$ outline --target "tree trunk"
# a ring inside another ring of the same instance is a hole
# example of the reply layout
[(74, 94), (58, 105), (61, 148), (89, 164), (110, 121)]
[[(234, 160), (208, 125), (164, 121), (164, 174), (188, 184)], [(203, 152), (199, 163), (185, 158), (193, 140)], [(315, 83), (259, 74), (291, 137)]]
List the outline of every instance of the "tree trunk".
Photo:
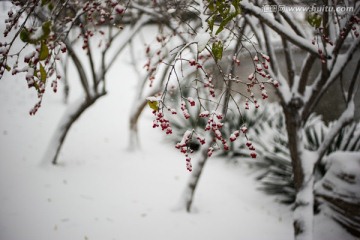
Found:
[(198, 185), (199, 180), (202, 173), (207, 160), (208, 160), (208, 149), (213, 143), (213, 138), (209, 137), (206, 142), (204, 146), (202, 146), (201, 152), (198, 161), (197, 161), (193, 171), (192, 171), (186, 187), (183, 193), (183, 202), (181, 207), (185, 207), (187, 212), (190, 212), (191, 210), (192, 205), (195, 192)]
[(316, 155), (306, 151), (303, 146), (302, 135), (302, 119), (299, 111), (303, 105), (302, 101), (297, 98), (293, 98), (288, 104), (283, 107), (286, 120), (286, 125), (289, 143), (289, 149), (292, 163), (294, 183), (296, 194), (296, 199), (294, 209), (294, 215), (293, 222), (295, 237), (296, 240), (308, 240), (312, 239), (313, 233), (313, 215), (314, 197), (313, 193), (314, 185), (314, 180), (313, 171), (316, 159), (317, 159)]
[(147, 101), (144, 97), (144, 99), (139, 99), (134, 101), (131, 114), (130, 115), (129, 126), (130, 130), (129, 143), (129, 147), (127, 147), (131, 150), (135, 149), (140, 143), (139, 144), (138, 131), (138, 124), (137, 124), (141, 114), (146, 106)]
[(43, 158), (43, 162), (51, 161), (54, 165), (58, 164), (57, 159), (66, 137), (69, 131), (72, 126), (85, 110), (86, 110), (95, 103), (98, 99), (106, 94), (105, 92), (94, 96), (90, 98), (82, 98), (70, 105), (67, 110), (64, 114), (59, 123), (51, 139)]

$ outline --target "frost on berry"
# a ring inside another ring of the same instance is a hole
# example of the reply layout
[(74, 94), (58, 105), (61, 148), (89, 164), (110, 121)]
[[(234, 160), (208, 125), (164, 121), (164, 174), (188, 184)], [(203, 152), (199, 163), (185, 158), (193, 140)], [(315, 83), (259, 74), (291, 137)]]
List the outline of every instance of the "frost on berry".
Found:
[(117, 14), (123, 14), (125, 12), (125, 8), (119, 4), (120, 5), (116, 5), (114, 9), (115, 10)]
[(186, 167), (189, 172), (193, 171), (192, 170), (191, 158), (188, 156), (186, 158)]
[(252, 73), (248, 76), (248, 80), (250, 80), (250, 81), (254, 79), (254, 77), (255, 77), (253, 73)]
[(186, 167), (189, 172), (193, 171), (192, 170), (191, 158), (189, 155), (192, 151), (188, 146), (191, 140), (194, 133), (194, 130), (187, 130), (183, 135), (183, 136), (180, 142), (178, 142), (175, 146), (181, 153), (185, 155), (186, 163)]
[(246, 128), (248, 127), (245, 126), (241, 127), (241, 131), (245, 134), (246, 134), (248, 129)]
[(230, 136), (230, 141), (233, 142), (238, 138), (240, 134), (239, 130), (237, 130), (233, 132)]
[(187, 130), (184, 134), (181, 141), (174, 146), (179, 149), (183, 147), (186, 147), (190, 140), (190, 139), (192, 136), (193, 131), (191, 130)]
[(162, 111), (154, 110), (153, 113), (154, 114), (156, 118), (153, 122), (152, 128), (156, 128), (160, 127), (162, 131), (163, 131), (168, 135), (173, 133), (172, 128), (170, 124), (170, 122), (164, 115)]
[(211, 157), (214, 151), (214, 148), (213, 147), (209, 147), (208, 150), (207, 154), (209, 158), (210, 157)]
[(270, 57), (268, 55), (261, 53), (262, 58), (266, 60), (268, 62), (270, 62)]
[(188, 101), (191, 106), (195, 106), (195, 102), (193, 98), (192, 97), (188, 97), (187, 99)]
[(234, 63), (235, 62), (237, 66), (240, 66), (240, 61), (234, 54), (233, 59)]
[(201, 145), (204, 145), (205, 143), (205, 138), (199, 135), (197, 135), (197, 139)]
[(259, 72), (263, 71), (261, 70), (263, 69), (261, 64), (256, 64), (256, 70)]
[(215, 97), (215, 87), (212, 82), (212, 77), (210, 77), (207, 79), (208, 80), (204, 82), (204, 88), (207, 88), (209, 91), (210, 97), (211, 95), (214, 99)]
[(208, 111), (204, 111), (200, 113), (199, 116), (199, 117), (204, 118), (209, 117), (210, 116), (210, 112)]
[(185, 119), (189, 119), (190, 117), (190, 115), (187, 109), (186, 105), (184, 101), (182, 101), (181, 104), (181, 109), (185, 118)]

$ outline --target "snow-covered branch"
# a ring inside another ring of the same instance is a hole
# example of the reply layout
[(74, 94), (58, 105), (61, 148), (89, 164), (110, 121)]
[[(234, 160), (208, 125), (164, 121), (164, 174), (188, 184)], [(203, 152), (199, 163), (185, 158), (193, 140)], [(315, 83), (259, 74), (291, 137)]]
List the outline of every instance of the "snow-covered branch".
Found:
[[(114, 51), (114, 53), (105, 69), (105, 71), (108, 71), (110, 68), (115, 62), (115, 61), (119, 55), (132, 38), (137, 34), (140, 28), (148, 22), (151, 18), (151, 16), (147, 15), (142, 15), (139, 20), (138, 20), (134, 26), (128, 28), (127, 32), (123, 32), (122, 36), (126, 36), (123, 39), (119, 40), (118, 47), (116, 51)], [(102, 76), (102, 75), (103, 74), (99, 75)]]
[(345, 126), (353, 121), (355, 113), (355, 106), (354, 99), (352, 99), (348, 104), (347, 108), (346, 109), (342, 114), (335, 124), (332, 127), (317, 151), (318, 153), (318, 157), (317, 162), (321, 161), (322, 158), (325, 154), (329, 146), (334, 139)]
[(360, 38), (357, 38), (351, 45), (347, 51), (343, 54), (338, 55), (335, 61), (332, 61), (332, 65), (330, 71), (330, 76), (326, 77), (320, 76), (315, 81), (308, 90), (309, 92), (306, 94), (304, 111), (303, 112), (303, 118), (305, 119), (309, 116), (312, 111), (316, 106), (318, 102), (329, 87), (331, 86), (344, 70), (348, 63), (349, 63), (360, 44)]
[(145, 6), (143, 6), (133, 1), (130, 1), (130, 7), (131, 7), (140, 11), (141, 12), (150, 16), (152, 16), (156, 18), (160, 18), (158, 19), (164, 18), (162, 17), (164, 16), (159, 13), (155, 11), (154, 10), (153, 8), (149, 8)]
[[(280, 14), (289, 25), (294, 31), (296, 34), (304, 38), (306, 37), (306, 36), (301, 26), (300, 26), (293, 20), (294, 18), (294, 16), (292, 16), (286, 11), (279, 11)], [(277, 0), (269, 0), (269, 2), (270, 4), (279, 6), (280, 5)]]
[(271, 28), (280, 35), (287, 39), (289, 41), (300, 48), (308, 52), (313, 54), (318, 55), (318, 49), (316, 49), (315, 45), (314, 47), (308, 39), (302, 37), (297, 35), (291, 28), (287, 27), (282, 24), (278, 22), (273, 18), (263, 12), (262, 9), (249, 2), (248, 0), (241, 0), (240, 4), (245, 14), (248, 13), (253, 15), (261, 21), (263, 22)]

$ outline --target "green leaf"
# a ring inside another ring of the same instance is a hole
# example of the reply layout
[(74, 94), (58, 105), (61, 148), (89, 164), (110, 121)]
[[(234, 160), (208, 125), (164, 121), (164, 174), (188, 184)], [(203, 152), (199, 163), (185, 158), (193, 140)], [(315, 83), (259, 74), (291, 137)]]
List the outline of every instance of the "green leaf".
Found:
[(41, 27), (42, 29), (41, 35), (36, 37), (35, 38), (33, 33), (32, 35), (28, 29), (24, 27), (20, 33), (20, 38), (23, 42), (27, 43), (36, 44), (40, 41), (45, 40), (49, 35), (51, 31), (51, 21), (46, 21), (48, 22), (44, 22)]
[(212, 46), (212, 52), (216, 62), (220, 60), (221, 60), (223, 52), (223, 43), (220, 41), (216, 41), (218, 42), (214, 42)]
[(208, 21), (208, 25), (211, 32), (212, 34), (215, 20), (215, 16), (211, 17)]
[(307, 16), (307, 20), (308, 22), (312, 27), (319, 28), (321, 25), (322, 20), (322, 16), (316, 13), (311, 13)]
[(40, 79), (44, 84), (46, 82), (47, 74), (42, 64), (40, 64)]
[(228, 15), (227, 18), (224, 19), (221, 23), (217, 31), (216, 30), (216, 35), (220, 33), (225, 27), (236, 15), (237, 14), (230, 14), (232, 15)]
[(49, 3), (51, 1), (49, 0), (41, 0), (41, 6), (43, 6)]
[(215, 8), (213, 4), (213, 1), (209, 0), (208, 1), (209, 5), (208, 3), (208, 7), (212, 13), (213, 12), (215, 11)]
[(51, 21), (46, 21), (48, 22), (44, 22), (42, 25), (43, 35), (38, 39), (41, 40), (45, 40), (49, 35), (51, 31)]
[(236, 10), (236, 15), (242, 14), (241, 13), (242, 11), (240, 5), (241, 0), (236, 0), (232, 2), (232, 4)]
[(20, 38), (23, 42), (28, 43), (29, 43), (30, 39), (30, 32), (25, 28), (24, 27), (20, 33)]
[(41, 42), (41, 45), (39, 55), (39, 60), (41, 61), (46, 59), (49, 55), (49, 50), (47, 46), (44, 42)]
[(48, 8), (51, 12), (54, 8), (54, 5), (51, 3), (49, 5), (48, 3)]
[(12, 69), (11, 68), (9, 65), (6, 65), (5, 68), (8, 72)]

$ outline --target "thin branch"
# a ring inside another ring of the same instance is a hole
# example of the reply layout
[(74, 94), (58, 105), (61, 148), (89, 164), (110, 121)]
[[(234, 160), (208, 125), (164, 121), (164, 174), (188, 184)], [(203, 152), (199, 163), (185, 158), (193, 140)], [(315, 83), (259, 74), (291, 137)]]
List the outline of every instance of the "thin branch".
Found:
[(360, 59), (359, 59), (354, 72), (353, 77), (350, 83), (348, 95), (346, 101), (349, 103), (354, 95), (355, 95), (354, 92), (356, 92), (358, 90), (359, 84), (358, 77), (359, 79), (360, 65)]
[(80, 79), (81, 84), (85, 93), (87, 99), (90, 99), (91, 97), (88, 80), (87, 76), (80, 59), (78, 57), (68, 40), (66, 40), (65, 43), (70, 56), (74, 63), (78, 72)]
[(302, 67), (300, 72), (299, 87), (299, 92), (302, 96), (304, 94), (307, 84), (309, 80), (309, 75), (311, 70), (314, 65), (316, 59), (317, 59), (315, 55), (313, 54), (308, 53), (306, 57), (303, 62), (304, 63)]
[(280, 71), (280, 67), (279, 67), (276, 55), (271, 41), (269, 38), (269, 34), (268, 27), (264, 25), (261, 21), (260, 23), (264, 37), (266, 49), (266, 51), (270, 58), (270, 65), (276, 77), (278, 75)]
[[(260, 23), (263, 28), (265, 43), (261, 44), (266, 47), (266, 51), (270, 58), (270, 67), (268, 71), (272, 78), (276, 79), (280, 82), (280, 87), (276, 89), (276, 93), (282, 103), (285, 103), (287, 100), (284, 93), (290, 91), (289, 85), (285, 78), (283, 76), (280, 70), (276, 56), (275, 51), (272, 44), (270, 44), (270, 39), (268, 39), (268, 27), (263, 24), (260, 21)], [(251, 21), (249, 16), (245, 16), (245, 18), (254, 32), (256, 32), (256, 29), (254, 25), (253, 21)], [(255, 34), (256, 37), (259, 38), (259, 34)], [(261, 38), (257, 40), (261, 42)]]
[(265, 49), (265, 43), (263, 39), (260, 35), (259, 32), (261, 31), (257, 31), (256, 23), (254, 21), (251, 16), (247, 15), (245, 15), (245, 19), (251, 30), (257, 40), (259, 44), (261, 49)]
[(88, 41), (88, 47), (87, 51), (88, 50), (87, 54), (89, 62), (91, 73), (91, 74), (93, 81), (93, 90), (96, 95), (97, 91), (97, 79), (95, 70), (95, 66), (93, 58), (92, 50), (90, 41)]
[[(227, 113), (229, 101), (231, 96), (232, 82), (234, 81), (227, 81), (229, 82), (224, 81), (224, 82), (226, 85), (226, 91), (224, 101), (224, 106), (222, 112), (223, 113), (225, 119)], [(236, 42), (235, 48), (232, 55), (234, 56), (238, 51), (242, 40), (241, 36), (237, 38), (237, 44)], [(231, 72), (231, 76), (234, 76), (235, 74), (235, 61), (232, 61), (229, 65), (230, 70), (227, 72)], [(244, 21), (241, 29), (240, 36), (242, 35), (244, 30), (245, 23)]]
[[(292, 88), (294, 84), (295, 70), (294, 61), (293, 56), (291, 51), (291, 47), (289, 43), (286, 39), (285, 37), (281, 36), (281, 38), (283, 46), (283, 50), (285, 57), (287, 70), (288, 76), (288, 80), (290, 87), (291, 88)], [(278, 14), (275, 14), (275, 20), (284, 25), (285, 25), (281, 18)]]

